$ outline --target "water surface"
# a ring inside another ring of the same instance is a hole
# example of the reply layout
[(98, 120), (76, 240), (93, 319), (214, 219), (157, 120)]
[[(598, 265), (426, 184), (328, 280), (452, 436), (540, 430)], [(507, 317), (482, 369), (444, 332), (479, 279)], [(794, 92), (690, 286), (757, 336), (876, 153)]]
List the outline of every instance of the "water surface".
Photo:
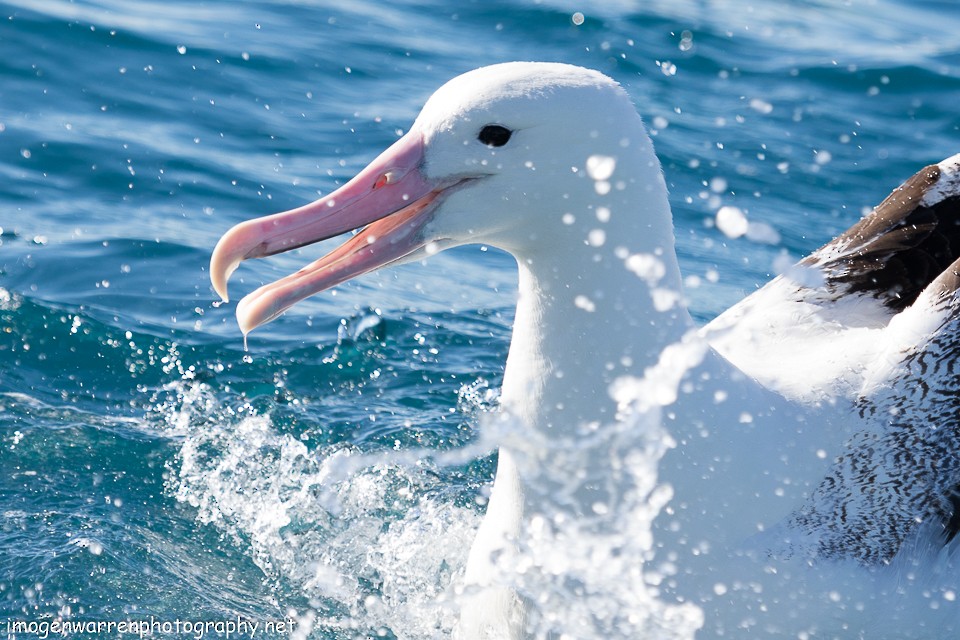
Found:
[[(488, 247), (461, 247), (429, 261), (367, 276), (307, 301), (253, 335), (246, 353), (229, 305), (216, 307), (205, 268), (219, 235), (240, 220), (297, 206), (339, 186), (406, 130), (433, 89), (455, 75), (480, 65), (509, 60), (559, 60), (603, 70), (624, 84), (651, 129), (671, 190), (679, 252), (694, 315), (705, 321), (846, 227), (918, 168), (960, 151), (956, 97), (960, 88), (960, 17), (951, 2), (866, 1), (729, 3), (708, 1), (614, 2), (593, 10), (568, 2), (292, 2), (21, 0), (0, 5), (0, 620), (232, 619), (314, 621), (313, 637), (446, 637), (454, 618), (449, 592), (477, 524), (495, 458), (479, 454), (452, 464), (416, 463), (419, 450), (453, 451), (476, 438), (477, 413), (492, 404), (509, 342), (516, 274), (511, 258)], [(235, 295), (294, 270), (336, 242), (245, 265), (232, 285)], [(714, 225), (716, 211), (729, 204), (776, 231), (774, 242), (728, 239)]]

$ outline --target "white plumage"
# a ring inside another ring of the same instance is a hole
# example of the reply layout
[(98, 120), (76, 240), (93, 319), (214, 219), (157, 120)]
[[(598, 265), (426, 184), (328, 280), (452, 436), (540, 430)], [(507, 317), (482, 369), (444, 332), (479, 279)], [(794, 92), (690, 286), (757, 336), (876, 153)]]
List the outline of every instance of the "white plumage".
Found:
[[(701, 637), (953, 637), (958, 617), (948, 591), (957, 584), (945, 539), (954, 532), (955, 489), (960, 481), (957, 374), (957, 258), (960, 253), (957, 156), (916, 175), (863, 222), (701, 330), (695, 327), (684, 306), (666, 187), (650, 140), (627, 95), (615, 82), (596, 72), (560, 64), (512, 63), (479, 69), (454, 79), (431, 96), (409, 133), (339, 191), (300, 209), (237, 225), (220, 240), (211, 262), (213, 284), (225, 299), (227, 277), (243, 259), (276, 253), (366, 225), (363, 231), (325, 258), (248, 296), (237, 309), (244, 332), (268, 321), (302, 298), (372, 269), (466, 243), (494, 244), (517, 257), (520, 295), (502, 391), (502, 409), (514, 428), (504, 436), (493, 493), (466, 568), (460, 630), (462, 638), (519, 638), (548, 629), (550, 594), (536, 592), (524, 577), (537, 570), (563, 574), (551, 560), (529, 555), (529, 541), (547, 535), (574, 540), (580, 522), (621, 506), (629, 484), (620, 466), (665, 428), (675, 444), (660, 460), (659, 480), (672, 486), (672, 496), (651, 529), (649, 552), (637, 557), (661, 601), (695, 604), (703, 613)], [(579, 443), (590, 456), (558, 455), (551, 442)], [(939, 602), (935, 619), (923, 606)], [(563, 582), (560, 589), (590, 589)]]

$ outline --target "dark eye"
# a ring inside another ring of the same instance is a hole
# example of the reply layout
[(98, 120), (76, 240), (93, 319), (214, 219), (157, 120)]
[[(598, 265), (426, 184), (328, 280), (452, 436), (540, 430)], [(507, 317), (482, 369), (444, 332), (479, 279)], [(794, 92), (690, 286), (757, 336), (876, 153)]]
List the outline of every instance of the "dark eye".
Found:
[(499, 125), (492, 124), (484, 126), (480, 131), (478, 135), (478, 140), (485, 145), (493, 147), (500, 147), (506, 144), (509, 140), (512, 134), (511, 130)]

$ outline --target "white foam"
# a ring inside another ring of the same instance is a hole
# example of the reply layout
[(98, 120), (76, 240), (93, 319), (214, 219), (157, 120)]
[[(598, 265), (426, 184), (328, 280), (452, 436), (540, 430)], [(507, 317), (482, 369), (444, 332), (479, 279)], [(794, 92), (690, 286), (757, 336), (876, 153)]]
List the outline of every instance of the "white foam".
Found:
[[(297, 585), (312, 602), (336, 602), (336, 613), (321, 607), (298, 614), (315, 629), (388, 630), (397, 636), (414, 639), (450, 637), (456, 624), (463, 566), (480, 520), (480, 510), (453, 504), (454, 491), (441, 483), (435, 470), (466, 463), (488, 453), (496, 441), (510, 445), (527, 468), (542, 474), (532, 487), (550, 499), (537, 501), (543, 510), (532, 515), (530, 533), (522, 542), (519, 564), (503, 568), (503, 578), (524, 593), (539, 594), (529, 614), (535, 637), (690, 639), (703, 620), (697, 606), (661, 603), (657, 596), (657, 576), (644, 571), (643, 560), (652, 548), (651, 522), (672, 494), (657, 482), (656, 463), (671, 442), (658, 424), (658, 411), (635, 413), (625, 421), (598, 427), (592, 437), (533, 442), (507, 415), (483, 414), (482, 435), (474, 444), (454, 451), (393, 451), (366, 454), (346, 446), (311, 449), (291, 434), (280, 432), (269, 416), (257, 415), (244, 406), (225, 419), (222, 404), (205, 384), (187, 379), (166, 388), (177, 400), (157, 405), (173, 434), (181, 438), (180, 452), (168, 478), (168, 489), (181, 501), (194, 506), (199, 521), (211, 524), (250, 549), (251, 556), (266, 575)], [(581, 466), (588, 457), (614, 451), (613, 472), (603, 480), (611, 490), (597, 499), (591, 516), (573, 524), (564, 521), (563, 487), (584, 481), (550, 471)], [(465, 412), (495, 402), (482, 382), (466, 386), (461, 396)], [(656, 385), (676, 388), (679, 374), (657, 378)], [(680, 369), (693, 361), (682, 357), (674, 363)], [(542, 464), (545, 455), (557, 464)]]
[(457, 613), (451, 602), (455, 576), (461, 571), (480, 516), (476, 510), (455, 505), (435, 495), (448, 495), (422, 453), (391, 452), (363, 454), (346, 445), (311, 450), (293, 435), (279, 432), (270, 417), (243, 411), (234, 420), (210, 419), (221, 410), (211, 391), (201, 384), (183, 383), (170, 391), (180, 394), (179, 406), (164, 405), (171, 431), (182, 437), (180, 452), (168, 480), (168, 488), (177, 499), (196, 508), (198, 521), (211, 524), (250, 549), (251, 557), (267, 576), (297, 585), (312, 602), (337, 602), (337, 613), (319, 609), (310, 613), (315, 629), (395, 629), (405, 638), (428, 638), (452, 633)]

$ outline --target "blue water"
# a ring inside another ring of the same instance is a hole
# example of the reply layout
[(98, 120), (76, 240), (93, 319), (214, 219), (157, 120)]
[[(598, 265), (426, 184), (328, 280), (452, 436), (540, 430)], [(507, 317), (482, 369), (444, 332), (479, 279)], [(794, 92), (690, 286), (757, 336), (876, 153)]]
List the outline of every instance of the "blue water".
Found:
[[(476, 414), (491, 404), (509, 342), (515, 274), (511, 259), (487, 247), (459, 248), (428, 261), (371, 275), (311, 299), (252, 335), (246, 354), (229, 305), (216, 308), (206, 269), (210, 251), (223, 231), (241, 220), (297, 206), (343, 183), (407, 128), (432, 90), (464, 70), (505, 60), (557, 60), (601, 69), (625, 85), (650, 127), (670, 186), (681, 262), (694, 315), (705, 321), (769, 278), (787, 257), (798, 258), (834, 236), (918, 168), (960, 151), (960, 13), (953, 2), (899, 0), (730, 3), (688, 0), (606, 3), (602, 10), (565, 2), (429, 2), (0, 0), (0, 636), (11, 620), (282, 620), (290, 616), (317, 638), (446, 637), (452, 619), (443, 602), (481, 512), (478, 500), (493, 471), (492, 455), (446, 465), (388, 464), (404, 452), (456, 449), (475, 437)], [(336, 242), (245, 265), (231, 286), (235, 296), (293, 270)], [(728, 204), (776, 230), (779, 243), (728, 240), (713, 224), (715, 212)], [(382, 463), (343, 470), (334, 461), (356, 457)], [(128, 637), (116, 630), (96, 637)]]

